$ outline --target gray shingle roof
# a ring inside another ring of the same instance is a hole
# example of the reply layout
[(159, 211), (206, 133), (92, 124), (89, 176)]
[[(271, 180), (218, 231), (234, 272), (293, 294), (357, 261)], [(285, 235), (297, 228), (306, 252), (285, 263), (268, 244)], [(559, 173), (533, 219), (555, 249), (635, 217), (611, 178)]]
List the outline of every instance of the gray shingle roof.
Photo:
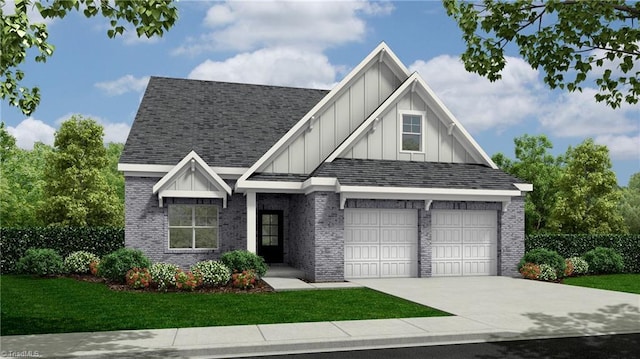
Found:
[(423, 162), (351, 159), (337, 159), (330, 163), (325, 163), (318, 167), (310, 177), (336, 177), (342, 185), (359, 186), (437, 188), (464, 189), (511, 190), (518, 189), (512, 184), (524, 182), (500, 170), (493, 169), (484, 165), (472, 164)]
[(151, 77), (120, 159), (120, 163), (175, 165), (193, 149), (211, 166), (236, 167), (249, 167), (256, 161), (301, 118), (329, 92), (321, 90), (232, 83), (155, 77)]

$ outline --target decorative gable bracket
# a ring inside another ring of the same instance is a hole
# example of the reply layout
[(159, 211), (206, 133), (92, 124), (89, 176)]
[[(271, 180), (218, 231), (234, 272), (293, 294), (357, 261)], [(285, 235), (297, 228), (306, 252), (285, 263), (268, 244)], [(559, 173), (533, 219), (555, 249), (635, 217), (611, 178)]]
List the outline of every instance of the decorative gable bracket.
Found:
[(158, 194), (159, 206), (163, 208), (163, 198), (220, 198), (223, 202), (223, 208), (227, 207), (227, 197), (232, 194), (231, 189), (221, 177), (213, 171), (199, 155), (193, 150), (186, 156), (153, 186), (153, 194)]

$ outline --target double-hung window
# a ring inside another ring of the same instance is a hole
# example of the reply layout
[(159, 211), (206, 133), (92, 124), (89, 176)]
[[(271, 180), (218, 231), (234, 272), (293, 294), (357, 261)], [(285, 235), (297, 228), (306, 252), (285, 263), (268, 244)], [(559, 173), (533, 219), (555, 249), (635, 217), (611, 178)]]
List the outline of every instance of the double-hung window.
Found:
[(169, 206), (168, 210), (169, 228), (169, 249), (214, 249), (218, 248), (218, 207), (214, 205), (192, 205), (174, 204)]
[(422, 152), (422, 139), (423, 127), (422, 129), (423, 116), (420, 114), (414, 114), (404, 113), (402, 116), (402, 130), (401, 147), (402, 151), (411, 151)]

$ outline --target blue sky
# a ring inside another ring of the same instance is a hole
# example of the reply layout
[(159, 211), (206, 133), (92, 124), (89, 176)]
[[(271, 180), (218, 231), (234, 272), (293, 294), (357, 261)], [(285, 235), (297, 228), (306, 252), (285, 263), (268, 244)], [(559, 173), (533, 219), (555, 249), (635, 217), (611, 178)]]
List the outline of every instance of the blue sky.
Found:
[(620, 185), (626, 185), (631, 174), (640, 171), (640, 106), (625, 106), (615, 111), (593, 100), (594, 89), (586, 87), (583, 92), (568, 94), (547, 89), (542, 82), (543, 73), (531, 68), (513, 51), (501, 81), (493, 83), (465, 71), (458, 58), (464, 49), (460, 31), (446, 13), (439, 1), (411, 2), (270, 2), (182, 1), (178, 3), (180, 19), (162, 39), (139, 40), (132, 31), (117, 39), (107, 39), (108, 22), (100, 18), (85, 19), (81, 14), (70, 14), (65, 19), (49, 21), (49, 40), (57, 49), (47, 63), (35, 63), (32, 58), (22, 67), (26, 74), (25, 84), (40, 86), (42, 99), (39, 109), (29, 118), (2, 101), (1, 117), (22, 148), (31, 148), (34, 141), (53, 143), (53, 134), (63, 120), (75, 113), (96, 119), (105, 127), (105, 141), (124, 142), (134, 118), (149, 76), (161, 76), (306, 87), (329, 88), (340, 80), (382, 41), (386, 42), (410, 70), (418, 71), (489, 155), (502, 152), (513, 158), (513, 138), (525, 134), (545, 134), (553, 141), (555, 154), (564, 153), (569, 145), (576, 145), (588, 137), (609, 147)]

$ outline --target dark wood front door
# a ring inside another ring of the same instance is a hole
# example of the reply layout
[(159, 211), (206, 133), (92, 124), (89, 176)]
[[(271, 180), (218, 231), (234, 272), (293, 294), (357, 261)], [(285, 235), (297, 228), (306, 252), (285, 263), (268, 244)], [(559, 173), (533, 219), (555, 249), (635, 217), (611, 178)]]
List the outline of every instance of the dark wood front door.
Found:
[(267, 263), (283, 263), (283, 211), (269, 210), (262, 210), (258, 212), (258, 247), (257, 245), (258, 254), (264, 258)]

